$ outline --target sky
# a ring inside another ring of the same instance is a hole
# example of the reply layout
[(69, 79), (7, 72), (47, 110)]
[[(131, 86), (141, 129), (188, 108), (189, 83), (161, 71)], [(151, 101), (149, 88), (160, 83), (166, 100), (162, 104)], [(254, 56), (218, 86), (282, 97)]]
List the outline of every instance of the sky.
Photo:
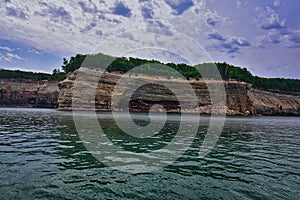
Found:
[(185, 62), (191, 65), (206, 62), (225, 62), (241, 67), (245, 67), (255, 75), (266, 77), (300, 78), (300, 11), (300, 1), (296, 0), (161, 0), (109, 0), (54, 0), (50, 1), (32, 0), (0, 0), (0, 68), (11, 69), (19, 69), (29, 71), (51, 72), (55, 68), (60, 68), (64, 57), (68, 58), (79, 53), (103, 53), (115, 56), (130, 56), (156, 59), (166, 62)]

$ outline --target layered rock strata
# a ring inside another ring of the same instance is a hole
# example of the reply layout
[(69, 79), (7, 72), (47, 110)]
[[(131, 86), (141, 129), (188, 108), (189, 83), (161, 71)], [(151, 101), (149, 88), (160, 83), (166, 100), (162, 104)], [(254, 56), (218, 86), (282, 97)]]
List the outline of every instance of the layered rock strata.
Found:
[[(77, 72), (72, 73), (63, 82), (51, 81), (40, 81), (9, 79), (0, 79), (0, 106), (13, 107), (57, 108), (60, 110), (72, 110), (72, 99), (76, 101), (74, 109), (83, 110), (88, 110), (95, 109), (99, 111), (109, 111), (113, 110), (122, 111), (129, 107), (129, 111), (140, 112), (147, 112), (150, 110), (156, 112), (162, 112), (164, 111), (176, 113), (180, 112), (193, 113), (200, 113), (211, 114), (214, 106), (218, 106), (222, 110), (226, 109), (226, 115), (281, 115), (300, 116), (300, 94), (275, 91), (268, 91), (255, 89), (249, 84), (232, 80), (226, 81), (222, 81), (208, 80), (209, 84), (223, 84), (226, 92), (226, 107), (221, 103), (215, 102), (211, 103), (211, 96), (207, 86), (207, 82), (202, 81), (190, 80), (189, 83), (196, 95), (197, 99), (197, 106), (193, 103), (189, 102), (192, 98), (182, 84), (182, 80), (174, 78), (170, 79), (159, 77), (149, 77), (133, 74), (127, 77), (123, 74), (113, 73), (106, 73), (100, 79), (95, 71), (86, 68), (80, 71), (86, 74), (86, 77), (93, 77), (82, 80), (76, 80)], [(137, 83), (143, 86), (131, 92)], [(121, 79), (123, 84), (117, 84)], [(216, 109), (214, 114), (220, 114)], [(155, 79), (157, 84), (146, 84), (155, 82)], [(176, 89), (172, 91), (168, 86)], [(186, 105), (183, 108), (182, 102)]]
[(58, 81), (36, 81), (30, 80), (8, 79), (0, 79), (0, 105), (8, 107), (22, 107), (45, 108), (58, 108), (58, 98), (59, 94), (58, 85)]
[[(196, 112), (208, 114), (212, 113), (212, 107), (220, 102), (211, 102), (210, 94), (208, 89), (207, 84), (223, 84), (226, 92), (226, 115), (300, 115), (300, 95), (290, 93), (265, 91), (252, 88), (250, 84), (245, 83), (232, 80), (224, 81), (209, 80), (206, 82), (202, 81), (190, 80), (189, 83), (192, 87), (198, 99), (198, 105), (191, 104), (183, 108), (178, 100), (186, 99), (187, 103), (191, 99), (185, 89), (180, 83), (184, 80), (176, 79), (170, 79), (159, 77), (148, 77), (140, 75), (134, 75), (126, 77), (122, 74), (112, 73), (106, 73), (99, 79), (94, 71), (88, 68), (81, 69), (81, 73), (85, 74), (87, 78), (83, 80), (76, 80), (77, 72), (72, 73), (68, 78), (59, 84), (60, 94), (58, 100), (58, 110), (70, 110), (74, 109), (83, 110), (89, 110), (94, 109), (98, 111), (109, 111), (113, 110), (122, 111), (129, 107), (129, 111), (142, 112), (148, 112), (150, 108), (152, 111), (159, 112), (165, 111), (177, 113), (178, 112), (194, 113)], [(143, 86), (139, 88), (132, 93), (130, 91), (138, 83), (136, 81), (141, 82)], [(162, 85), (168, 85), (173, 88), (177, 88), (176, 95), (168, 88)], [(160, 84), (147, 84), (147, 82), (153, 82), (154, 79)], [(220, 111), (224, 108), (222, 103), (220, 103)], [(72, 99), (77, 102), (72, 107)], [(122, 79), (122, 86), (118, 83)], [(116, 86), (120, 89), (116, 93)], [(93, 91), (95, 93), (92, 98)], [(213, 114), (221, 114), (217, 112)], [(112, 102), (112, 95), (114, 98)]]

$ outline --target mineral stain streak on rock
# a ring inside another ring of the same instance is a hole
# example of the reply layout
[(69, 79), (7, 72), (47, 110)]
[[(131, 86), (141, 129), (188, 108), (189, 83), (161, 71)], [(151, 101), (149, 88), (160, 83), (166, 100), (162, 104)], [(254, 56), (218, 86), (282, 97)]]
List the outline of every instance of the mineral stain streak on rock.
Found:
[(58, 85), (57, 87), (58, 81), (37, 81), (31, 80), (9, 79), (0, 79), (0, 106), (21, 107), (44, 108), (58, 108), (58, 102), (57, 102), (59, 94)]
[[(111, 111), (113, 106), (118, 111), (123, 111), (125, 106), (129, 106), (129, 110), (135, 112), (148, 112), (150, 109), (154, 112), (163, 112), (164, 110), (171, 113), (194, 113), (211, 114), (212, 109), (212, 105), (206, 83), (202, 80), (188, 80), (194, 90), (198, 100), (198, 106), (192, 105), (188, 108), (183, 109), (179, 103), (178, 98), (186, 96), (184, 88), (175, 94), (168, 88), (158, 84), (147, 84), (137, 89), (130, 98), (130, 102), (123, 102), (122, 98), (133, 84), (132, 79), (146, 80), (149, 79), (158, 79), (160, 83), (168, 82), (170, 84), (180, 87), (179, 83), (184, 80), (176, 78), (150, 77), (139, 75), (128, 76), (128, 80), (125, 85), (120, 94), (114, 94), (120, 96), (119, 101), (112, 106), (111, 98), (114, 89), (120, 78), (125, 74), (115, 73), (107, 73), (99, 80), (95, 94), (95, 99), (94, 103), (89, 102), (82, 95), (74, 96), (73, 92), (75, 88), (77, 70), (68, 76), (64, 81), (40, 81), (13, 79), (0, 79), (0, 106), (13, 107), (53, 108), (60, 110), (72, 110), (72, 98), (77, 98), (82, 107), (74, 108), (80, 110), (88, 110), (95, 109), (98, 111)], [(249, 84), (232, 80), (226, 81), (208, 80), (214, 84), (224, 84), (226, 92), (226, 115), (283, 115), (300, 116), (300, 93), (291, 93), (276, 91), (268, 91), (255, 89)], [(79, 86), (85, 92), (89, 90), (92, 83), (88, 80), (80, 82)], [(84, 68), (89, 73), (94, 73), (90, 69)]]
[[(208, 80), (216, 84), (224, 84), (226, 92), (226, 115), (300, 115), (300, 95), (294, 93), (276, 92), (266, 91), (255, 89), (249, 84), (232, 80), (226, 81)], [(187, 109), (182, 110), (175, 94), (167, 88), (160, 85), (152, 84), (145, 85), (137, 90), (131, 97), (130, 102), (115, 102), (114, 108), (118, 108), (118, 111), (122, 111), (124, 106), (129, 106), (129, 111), (140, 112), (148, 112), (151, 107), (151, 111), (160, 112), (162, 111), (161, 107), (157, 107), (157, 111), (153, 105), (161, 104), (167, 112), (180, 113), (178, 112), (189, 113), (194, 113), (211, 114), (212, 106), (210, 99), (210, 95), (205, 82), (200, 79), (199, 81), (195, 80), (189, 80), (198, 98), (199, 105), (195, 108), (194, 105)], [(95, 109), (98, 111), (112, 111), (112, 106), (111, 97), (118, 80), (124, 75), (116, 73), (105, 73), (105, 75), (100, 79), (96, 90), (95, 101), (95, 105), (91, 105), (90, 102), (84, 102), (84, 98), (78, 96), (76, 100), (80, 101), (82, 106), (74, 109), (83, 110)], [(77, 72), (75, 71), (63, 81), (59, 83), (59, 87), (58, 110), (72, 110), (72, 98)], [(176, 79), (170, 79), (159, 77), (148, 77), (140, 75), (136, 77), (128, 77), (128, 84), (123, 89), (123, 93), (117, 95), (126, 95), (126, 91), (131, 87), (132, 80), (135, 78), (144, 79), (159, 79), (162, 83), (165, 81), (180, 85), (179, 82), (184, 80)], [(81, 83), (83, 88), (89, 88), (92, 83), (87, 80)], [(183, 87), (182, 92), (176, 95), (186, 95)], [(88, 73), (92, 69), (85, 69)]]

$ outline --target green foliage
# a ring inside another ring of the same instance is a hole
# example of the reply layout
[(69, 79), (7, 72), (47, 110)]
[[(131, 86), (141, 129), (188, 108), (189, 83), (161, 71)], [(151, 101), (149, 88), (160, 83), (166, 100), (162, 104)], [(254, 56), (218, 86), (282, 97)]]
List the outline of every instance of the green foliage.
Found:
[[(222, 63), (205, 63), (194, 66), (192, 66), (182, 63), (177, 64), (173, 63), (167, 63), (166, 65), (174, 69), (187, 79), (194, 79), (198, 80), (203, 77), (208, 78), (223, 78), (224, 80), (233, 79), (252, 84), (254, 88), (257, 88), (269, 90), (276, 90), (296, 92), (300, 92), (300, 80), (293, 79), (271, 78), (263, 78), (252, 75), (246, 68), (242, 68), (227, 64), (224, 62)], [(149, 60), (131, 57), (127, 58), (123, 57), (117, 58), (101, 54), (91, 55), (81, 55), (79, 54), (74, 57), (70, 57), (70, 61), (64, 59), (62, 68), (66, 74), (77, 69), (82, 65), (89, 67), (99, 68), (109, 66), (105, 69), (109, 72), (121, 72), (125, 73), (134, 68), (141, 65), (148, 66), (140, 70), (137, 67), (136, 72), (145, 74), (165, 76), (167, 78), (177, 78), (179, 74), (162, 67), (155, 67), (155, 64), (164, 65), (160, 62), (155, 60)]]
[(65, 79), (66, 75), (65, 77), (65, 73), (60, 71), (60, 69), (54, 69), (50, 79), (53, 80), (61, 80)]
[(268, 90), (277, 90), (291, 92), (300, 92), (300, 80), (295, 79), (273, 78), (264, 78), (256, 76), (253, 76), (246, 68), (242, 68), (233, 66), (226, 63), (216, 63), (217, 66), (223, 79), (234, 79), (240, 81), (241, 81), (252, 84), (253, 87), (256, 88)]
[(69, 74), (67, 73), (72, 72), (81, 67), (82, 64), (85, 59), (86, 59), (87, 55), (84, 55), (78, 54), (74, 57), (71, 57), (69, 61), (65, 58), (64, 57), (63, 62), (62, 69), (64, 70), (65, 74)]
[(0, 78), (7, 78), (22, 79), (41, 80), (62, 80), (65, 78), (65, 74), (56, 69), (54, 71), (53, 69), (53, 74), (42, 73), (36, 72), (28, 72), (17, 70), (10, 70), (0, 69)]
[[(292, 92), (300, 92), (300, 80), (293, 79), (273, 78), (262, 78), (257, 76), (253, 76), (246, 68), (242, 68), (227, 64), (228, 63), (205, 63), (193, 66), (182, 63), (177, 64), (173, 63), (162, 64), (162, 63), (156, 60), (149, 60), (131, 57), (127, 58), (125, 57), (117, 58), (103, 54), (85, 55), (78, 54), (74, 57), (72, 57), (68, 60), (64, 57), (62, 68), (64, 72), (62, 72), (58, 69), (54, 69), (52, 74), (29, 72), (25, 72), (17, 70), (13, 71), (0, 69), (0, 78), (14, 78), (38, 80), (63, 80), (67, 74), (74, 71), (82, 66), (99, 69), (103, 68), (109, 72), (120, 72), (125, 73), (134, 68), (135, 68), (135, 72), (131, 75), (137, 75), (137, 73), (158, 76), (164, 76), (169, 79), (174, 78), (178, 78), (178, 72), (184, 77), (189, 80), (192, 79), (198, 80), (203, 77), (208, 78), (223, 78), (224, 80), (233, 79), (252, 84), (254, 88), (269, 90), (278, 90)], [(174, 69), (173, 71), (165, 67), (160, 67), (164, 65)], [(137, 68), (142, 65), (147, 67)]]

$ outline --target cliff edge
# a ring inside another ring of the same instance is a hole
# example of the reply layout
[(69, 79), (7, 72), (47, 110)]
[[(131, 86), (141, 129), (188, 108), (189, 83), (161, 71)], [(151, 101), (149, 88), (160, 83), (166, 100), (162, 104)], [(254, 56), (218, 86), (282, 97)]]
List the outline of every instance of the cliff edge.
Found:
[[(279, 115), (300, 116), (300, 94), (275, 91), (267, 91), (255, 89), (249, 84), (233, 80), (221, 81), (209, 80), (217, 84), (224, 84), (226, 92), (226, 115)], [(158, 106), (156, 111), (154, 105), (158, 104), (162, 105), (167, 112), (178, 112), (210, 114), (212, 110), (212, 106), (208, 89), (206, 83), (201, 80), (189, 80), (190, 84), (193, 88), (198, 98), (199, 106), (182, 109), (176, 97), (168, 88), (158, 85), (149, 84), (138, 89), (130, 98), (129, 105), (129, 110), (137, 112), (148, 112), (151, 107), (153, 111), (159, 112), (163, 111)], [(114, 73), (105, 73), (105, 75), (100, 79), (96, 89), (95, 106), (90, 104), (84, 94), (88, 88), (92, 88), (93, 83), (88, 80), (77, 82), (76, 87), (82, 87), (82, 95), (78, 94), (73, 97), (79, 102), (81, 106), (74, 109), (83, 110), (95, 109), (98, 111), (112, 111), (111, 99), (112, 93), (116, 85), (122, 76), (122, 74)], [(75, 89), (75, 82), (77, 71), (71, 74), (63, 81), (59, 83), (58, 110), (72, 110), (72, 96)], [(180, 79), (166, 79), (159, 77), (142, 77), (138, 75), (139, 79), (158, 78), (162, 83), (167, 82), (175, 87), (179, 85)], [(128, 77), (127, 83), (122, 90), (121, 97), (128, 95), (129, 90), (132, 86), (131, 81), (133, 77)], [(121, 111), (128, 105), (128, 102), (121, 101), (115, 102), (114, 109)], [(94, 71), (85, 67), (82, 71), (93, 76)], [(176, 95), (186, 95), (183, 88), (182, 92)]]
[[(129, 111), (138, 112), (147, 112), (151, 109), (156, 112), (162, 112), (162, 107), (153, 105), (161, 104), (167, 112), (180, 113), (178, 112), (189, 113), (194, 113), (211, 114), (212, 110), (212, 105), (209, 92), (206, 83), (202, 80), (189, 80), (189, 83), (192, 87), (198, 99), (198, 105), (194, 105), (187, 108), (181, 107), (177, 97), (186, 97), (186, 92), (184, 88), (175, 95), (171, 90), (158, 84), (148, 84), (136, 90), (130, 97), (130, 102), (122, 101), (122, 97), (129, 96), (129, 89), (133, 87), (132, 82), (132, 78), (139, 79), (159, 79), (159, 83), (165, 83), (170, 84), (174, 87), (181, 88), (180, 79), (156, 77), (147, 77), (132, 75), (132, 77), (125, 78), (125, 85), (123, 85), (122, 92), (117, 94), (120, 99), (112, 106), (111, 99), (113, 91), (121, 77), (124, 78), (122, 73), (107, 73), (100, 79), (96, 90), (95, 105), (91, 105), (88, 99), (84, 94), (92, 87), (93, 83), (88, 80), (77, 83), (77, 87), (82, 87), (82, 94), (72, 95), (75, 89), (75, 81), (77, 74), (77, 70), (62, 81), (40, 81), (17, 79), (0, 79), (0, 106), (11, 107), (55, 108), (59, 110), (72, 110), (72, 97), (79, 101), (81, 106), (75, 109), (84, 110), (111, 111), (112, 107), (118, 111), (123, 111), (129, 102)], [(223, 81), (209, 80), (215, 84), (223, 84), (226, 91), (226, 115), (271, 115), (294, 116), (300, 116), (300, 94), (296, 93), (276, 91), (270, 91), (255, 89), (249, 84), (233, 80)], [(95, 74), (93, 70), (84, 67), (83, 72), (91, 75)], [(224, 105), (220, 104), (220, 108), (224, 108)]]

